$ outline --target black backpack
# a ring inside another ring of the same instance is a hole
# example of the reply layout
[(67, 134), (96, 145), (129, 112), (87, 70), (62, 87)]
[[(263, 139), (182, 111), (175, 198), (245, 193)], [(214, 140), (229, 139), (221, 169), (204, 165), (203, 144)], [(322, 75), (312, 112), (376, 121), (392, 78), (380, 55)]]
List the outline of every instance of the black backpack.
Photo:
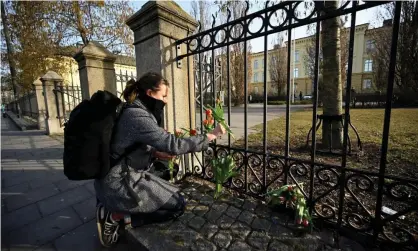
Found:
[(64, 153), (63, 157), (64, 169), (64, 174), (71, 180), (84, 180), (100, 178), (104, 177), (111, 168), (110, 151), (110, 145), (113, 129), (119, 114), (118, 110), (122, 101), (115, 95), (107, 91), (98, 91), (92, 96), (90, 100), (84, 100), (73, 109), (67, 122), (64, 129)]

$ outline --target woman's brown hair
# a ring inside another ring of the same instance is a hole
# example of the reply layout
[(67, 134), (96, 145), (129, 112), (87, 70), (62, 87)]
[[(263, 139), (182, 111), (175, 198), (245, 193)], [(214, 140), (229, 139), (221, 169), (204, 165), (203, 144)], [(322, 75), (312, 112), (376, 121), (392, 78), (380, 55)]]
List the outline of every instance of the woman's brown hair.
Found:
[(133, 80), (135, 79), (130, 79), (127, 83), (125, 88), (122, 94), (126, 102), (130, 104), (134, 102), (135, 99), (139, 96), (146, 95), (147, 90), (157, 91), (160, 89), (160, 85), (163, 84), (167, 86), (169, 86), (169, 84), (167, 80), (163, 78), (160, 74), (152, 72), (149, 72), (145, 74), (137, 81)]

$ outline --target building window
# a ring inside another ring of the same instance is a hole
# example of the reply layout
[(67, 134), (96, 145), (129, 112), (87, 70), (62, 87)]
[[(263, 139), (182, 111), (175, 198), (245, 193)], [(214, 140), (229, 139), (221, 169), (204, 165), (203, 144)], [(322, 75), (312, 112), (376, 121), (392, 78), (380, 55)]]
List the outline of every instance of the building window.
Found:
[(254, 90), (255, 94), (258, 94), (259, 90), (258, 87), (255, 87)]
[(295, 68), (294, 71), (294, 78), (298, 78), (299, 74), (299, 72), (298, 68)]
[(366, 51), (369, 52), (374, 50), (375, 48), (375, 41), (373, 40), (367, 40), (366, 43)]
[(261, 77), (260, 81), (264, 81), (264, 72), (261, 72)]
[(277, 56), (273, 56), (272, 59), (274, 63), (277, 62)]
[(258, 82), (258, 73), (254, 73), (253, 79), (254, 81), (252, 82)]
[(254, 69), (258, 69), (258, 60), (255, 60), (254, 63)]
[(294, 57), (296, 58), (294, 59), (296, 63), (299, 62), (299, 57), (300, 57), (298, 49), (297, 51), (296, 49)]
[(366, 72), (371, 72), (372, 70), (372, 60), (370, 59), (366, 60), (365, 59), (364, 70)]
[(364, 79), (363, 82), (363, 89), (371, 89), (372, 87), (372, 80), (370, 79)]

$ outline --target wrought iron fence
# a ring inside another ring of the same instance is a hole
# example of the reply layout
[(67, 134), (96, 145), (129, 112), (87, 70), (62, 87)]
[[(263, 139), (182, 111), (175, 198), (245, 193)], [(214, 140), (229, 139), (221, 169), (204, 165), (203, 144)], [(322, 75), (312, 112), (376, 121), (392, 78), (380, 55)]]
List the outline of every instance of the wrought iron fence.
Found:
[[(318, 161), (317, 154), (317, 139), (315, 133), (311, 134), (310, 156), (308, 160), (290, 156), (290, 92), (291, 88), (290, 65), (290, 56), (287, 62), (287, 77), (285, 150), (283, 155), (274, 154), (268, 150), (267, 118), (267, 59), (268, 35), (287, 30), (287, 52), (289, 56), (292, 48), (292, 29), (313, 23), (320, 31), (320, 21), (345, 15), (351, 15), (351, 24), (349, 36), (349, 46), (347, 84), (346, 92), (344, 96), (346, 104), (350, 100), (352, 81), (354, 40), (356, 15), (359, 11), (389, 3), (382, 1), (347, 1), (337, 10), (329, 11), (324, 8), (320, 1), (315, 2), (311, 13), (304, 18), (299, 17), (295, 10), (304, 2), (286, 1), (276, 5), (268, 6), (262, 10), (231, 21), (229, 17), (227, 23), (190, 36), (177, 42), (177, 46), (187, 46), (186, 54), (177, 55), (177, 60), (187, 60), (187, 64), (196, 57), (199, 62), (204, 62), (202, 53), (209, 52), (214, 59), (214, 49), (226, 47), (226, 79), (228, 92), (228, 122), (231, 126), (231, 105), (230, 46), (237, 43), (244, 43), (244, 55), (247, 55), (247, 41), (259, 37), (264, 37), (264, 66), (263, 135), (263, 151), (256, 151), (249, 149), (248, 138), (248, 76), (244, 75), (244, 148), (233, 147), (230, 136), (228, 136), (228, 145), (211, 145), (210, 149), (203, 154), (201, 160), (193, 160), (191, 173), (212, 181), (210, 159), (216, 156), (234, 155), (240, 175), (232, 178), (228, 185), (232, 188), (262, 199), (266, 191), (287, 184), (296, 184), (302, 191), (317, 222), (325, 222), (339, 230), (352, 230), (374, 243), (381, 242), (401, 248), (417, 245), (416, 238), (418, 231), (417, 219), (418, 179), (390, 175), (385, 172), (387, 161), (389, 129), (391, 116), (394, 76), (398, 36), (400, 24), (401, 2), (395, 2), (395, 14), (392, 26), (392, 40), (387, 91), (386, 89), (384, 124), (380, 154), (380, 165), (378, 171), (370, 171), (352, 168), (347, 165), (349, 122), (343, 125), (343, 146), (341, 164), (325, 164)], [(315, 68), (312, 119), (312, 129), (318, 123), (318, 89), (320, 33), (316, 31), (315, 40)], [(195, 84), (199, 84), (198, 103), (203, 103), (203, 64), (198, 64), (198, 78), (194, 80)], [(271, 20), (274, 14), (284, 12), (286, 17), (282, 23), (275, 25)], [(257, 18), (262, 20), (262, 26), (256, 33), (250, 30), (249, 25)], [(382, 206), (398, 204), (399, 211), (392, 214), (385, 211)], [(345, 106), (344, 121), (350, 121), (350, 106)], [(238, 26), (242, 27), (238, 36), (232, 34), (232, 29)], [(188, 72), (189, 89), (193, 84), (193, 74)], [(203, 129), (203, 107), (200, 106), (200, 125)], [(244, 71), (248, 67), (247, 57), (244, 57)], [(224, 39), (218, 39), (220, 33), (224, 34)], [(216, 92), (216, 85), (213, 85), (213, 96)], [(215, 76), (213, 64), (211, 78)], [(247, 1), (246, 14), (249, 8)], [(189, 104), (190, 108), (195, 104)]]
[(128, 73), (127, 69), (124, 73), (121, 69), (118, 74), (117, 72), (116, 75), (116, 84), (117, 94), (118, 98), (122, 93), (125, 88), (127, 82), (131, 79), (136, 80), (136, 74), (135, 76), (133, 72)]
[(30, 89), (22, 91), (21, 92), (18, 98), (14, 98), (14, 100), (9, 103), (8, 106), (15, 114), (30, 117), (34, 119), (38, 119), (38, 108), (37, 104), (35, 91), (32, 86)]
[(71, 112), (78, 104), (82, 102), (82, 94), (80, 86), (73, 86), (75, 85), (70, 86), (62, 83), (54, 83), (54, 88), (53, 93), (54, 91), (56, 109), (57, 113), (57, 117), (60, 121), (60, 125), (62, 128), (68, 120)]

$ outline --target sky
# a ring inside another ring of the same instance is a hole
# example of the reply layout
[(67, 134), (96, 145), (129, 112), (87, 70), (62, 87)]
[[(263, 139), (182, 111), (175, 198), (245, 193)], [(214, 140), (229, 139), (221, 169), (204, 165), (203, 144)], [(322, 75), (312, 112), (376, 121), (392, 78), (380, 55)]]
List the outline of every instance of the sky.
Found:
[[(377, 8), (373, 8), (358, 12), (356, 18), (356, 25), (364, 24), (365, 23), (369, 23), (371, 27), (376, 27), (381, 25), (376, 19), (377, 12)], [(259, 52), (264, 51), (264, 36), (256, 39), (251, 40), (252, 52)], [(293, 30), (292, 39), (296, 36), (296, 39), (308, 36), (307, 27), (303, 26)], [(192, 1), (180, 0), (175, 2), (181, 6), (186, 12), (190, 14), (192, 9), (191, 6)], [(265, 1), (261, 1), (259, 0), (257, 5), (255, 1), (251, 1), (254, 5), (250, 8), (249, 13), (255, 12), (262, 9)], [(143, 4), (144, 4), (148, 1), (132, 1), (132, 6), (135, 12), (139, 10)], [(268, 49), (272, 49), (273, 45), (274, 35), (270, 35), (268, 38)], [(257, 20), (250, 25), (250, 30), (252, 25), (257, 27), (262, 23)], [(215, 13), (218, 8), (214, 6), (210, 8), (211, 13)], [(349, 16), (345, 26), (349, 26), (351, 21), (351, 17)], [(210, 1), (208, 2), (214, 3), (214, 1)], [(254, 27), (253, 30), (257, 30)]]

